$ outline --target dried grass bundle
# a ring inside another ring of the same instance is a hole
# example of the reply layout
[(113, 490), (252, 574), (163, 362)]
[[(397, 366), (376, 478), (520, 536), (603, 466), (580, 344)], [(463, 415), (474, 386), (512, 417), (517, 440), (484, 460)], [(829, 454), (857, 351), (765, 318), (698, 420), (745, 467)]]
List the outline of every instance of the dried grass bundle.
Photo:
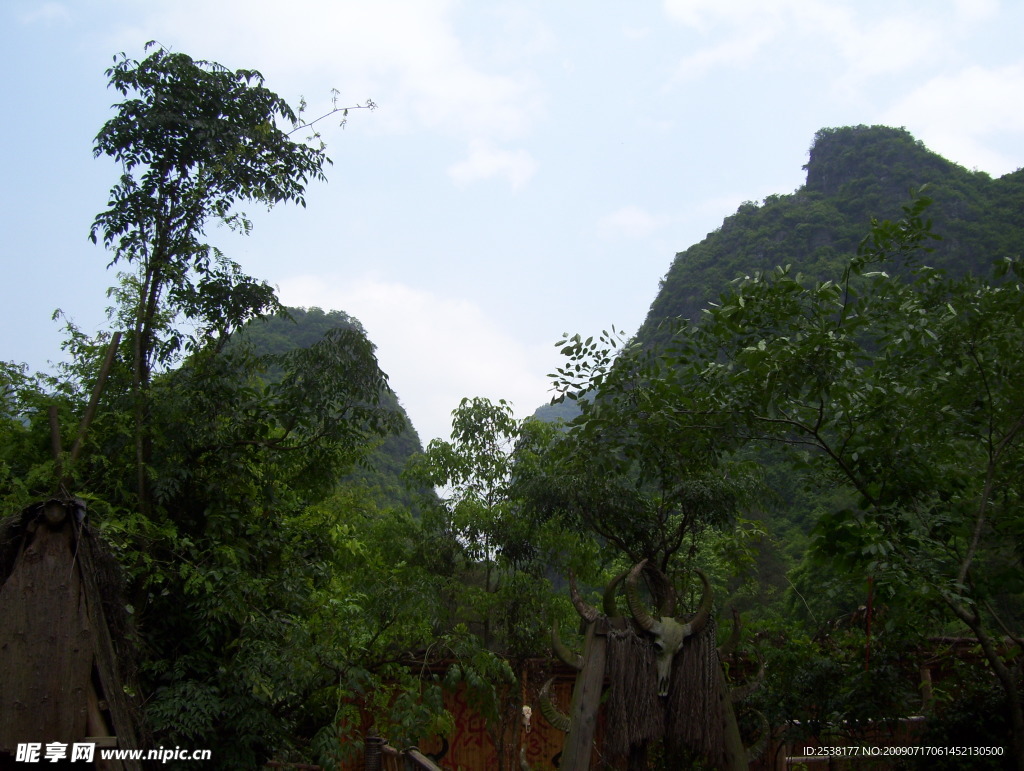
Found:
[(667, 757), (674, 758), (698, 755), (717, 768), (724, 760), (724, 737), (721, 710), (721, 682), (718, 674), (719, 664), (717, 656), (715, 623), (712, 619), (702, 632), (686, 640), (682, 649), (675, 658), (670, 686), (665, 705), (665, 746)]
[(636, 632), (631, 623), (623, 630), (611, 630), (607, 638), (606, 671), (609, 683), (606, 711), (605, 749), (608, 754), (617, 757), (628, 757), (631, 748), (662, 738), (664, 734), (664, 708), (657, 694), (657, 679), (654, 650), (650, 640)]

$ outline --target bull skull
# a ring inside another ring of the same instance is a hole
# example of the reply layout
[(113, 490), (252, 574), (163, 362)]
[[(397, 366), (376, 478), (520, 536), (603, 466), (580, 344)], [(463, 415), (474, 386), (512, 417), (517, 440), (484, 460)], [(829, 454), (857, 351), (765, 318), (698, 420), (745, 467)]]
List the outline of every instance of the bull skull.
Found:
[(656, 664), (658, 679), (658, 696), (667, 696), (673, 659), (681, 648), (686, 638), (698, 633), (704, 628), (710, 616), (712, 601), (712, 594), (708, 580), (703, 571), (695, 570), (703, 583), (703, 594), (698, 613), (688, 622), (683, 622), (673, 617), (675, 602), (674, 591), (665, 579), (666, 595), (658, 618), (651, 616), (643, 606), (639, 598), (636, 586), (637, 577), (644, 568), (648, 560), (644, 560), (632, 568), (626, 580), (626, 593), (629, 609), (638, 626), (653, 635), (655, 648), (657, 652)]

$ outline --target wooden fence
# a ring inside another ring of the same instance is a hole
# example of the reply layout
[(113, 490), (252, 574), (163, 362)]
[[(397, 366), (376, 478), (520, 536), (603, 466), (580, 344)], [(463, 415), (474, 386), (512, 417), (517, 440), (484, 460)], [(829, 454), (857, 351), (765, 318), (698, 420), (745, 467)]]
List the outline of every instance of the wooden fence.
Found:
[[(368, 766), (363, 752), (351, 763), (345, 765), (338, 771), (423, 771), (492, 771), (499, 768), (518, 770), (521, 751), (534, 771), (554, 771), (563, 748), (565, 735), (547, 723), (540, 713), (538, 693), (544, 680), (553, 675), (552, 700), (567, 712), (576, 672), (560, 665), (553, 668), (550, 662), (538, 661), (530, 664), (520, 675), (522, 690), (517, 696), (517, 708), (524, 705), (532, 707), (532, 719), (529, 732), (519, 719), (509, 719), (500, 738), (501, 756), (485, 720), (470, 704), (464, 688), (445, 695), (445, 707), (453, 717), (454, 730), (444, 742), (440, 737), (422, 737), (418, 748), (395, 749), (382, 742), (379, 766)], [(860, 771), (893, 767), (900, 757), (840, 757), (804, 752), (806, 748), (847, 745), (866, 747), (898, 747), (919, 744), (926, 718), (917, 716), (854, 731), (836, 727), (835, 735), (792, 741), (791, 726), (776, 726), (764, 754), (750, 766), (753, 771), (788, 771), (792, 769), (849, 769)], [(933, 647), (923, 653), (919, 674), (922, 693), (921, 713), (928, 714), (933, 707), (932, 678), (939, 682), (947, 676), (949, 661), (978, 659), (973, 640), (965, 638), (936, 638), (930, 641)], [(591, 768), (605, 768), (604, 759), (600, 755), (604, 730), (603, 709), (599, 715)]]
[[(518, 771), (520, 754), (524, 751), (528, 764), (538, 771), (550, 771), (556, 768), (557, 757), (564, 743), (564, 734), (548, 724), (541, 714), (537, 695), (546, 678), (555, 675), (551, 698), (567, 712), (576, 672), (560, 666), (553, 672), (548, 662), (539, 662), (536, 671), (531, 667), (521, 673), (522, 687), (513, 697), (515, 703), (509, 703), (508, 718), (500, 735), (495, 736), (493, 725), (489, 731), (487, 722), (471, 704), (468, 694), (463, 687), (444, 695), (445, 708), (453, 717), (454, 731), (444, 739), (437, 736), (423, 737), (416, 748), (393, 748), (382, 739), (380, 765), (372, 766), (366, 762), (377, 751), (371, 744), (363, 746), (351, 762), (344, 764), (340, 771), (361, 771), (373, 768), (382, 771), (435, 771), (491, 771), (502, 768)], [(532, 717), (528, 729), (520, 718), (523, 705), (531, 707)], [(408, 765), (425, 761), (434, 765)]]

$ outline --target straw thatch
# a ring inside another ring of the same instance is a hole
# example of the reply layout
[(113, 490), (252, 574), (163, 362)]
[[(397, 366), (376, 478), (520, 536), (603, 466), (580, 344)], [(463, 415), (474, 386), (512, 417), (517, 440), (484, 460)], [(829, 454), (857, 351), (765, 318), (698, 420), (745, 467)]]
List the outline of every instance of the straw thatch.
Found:
[(723, 730), (720, 669), (716, 646), (716, 626), (712, 618), (701, 633), (687, 639), (675, 659), (669, 691), (665, 700), (665, 746), (667, 758), (676, 758), (697, 755), (716, 768), (724, 761), (724, 735)]
[(605, 752), (612, 757), (629, 758), (648, 743), (663, 739), (666, 757), (680, 760), (700, 756), (714, 766), (722, 761), (724, 741), (721, 713), (721, 683), (718, 673), (719, 664), (715, 644), (715, 627), (713, 619), (702, 632), (687, 639), (674, 660), (670, 689), (665, 699), (657, 697), (656, 653), (649, 637), (637, 631), (634, 625), (610, 630), (607, 640), (606, 673), (609, 685), (606, 703)]
[[(0, 523), (0, 683), (0, 755), (14, 753), (19, 742), (80, 742), (106, 737), (120, 748), (139, 748), (141, 713), (126, 693), (125, 684), (133, 681), (135, 656), (131, 643), (132, 636), (122, 594), (123, 583), (117, 562), (85, 522), (85, 503), (76, 499), (53, 499), (32, 505), (19, 514)], [(139, 767), (127, 761), (124, 768)]]

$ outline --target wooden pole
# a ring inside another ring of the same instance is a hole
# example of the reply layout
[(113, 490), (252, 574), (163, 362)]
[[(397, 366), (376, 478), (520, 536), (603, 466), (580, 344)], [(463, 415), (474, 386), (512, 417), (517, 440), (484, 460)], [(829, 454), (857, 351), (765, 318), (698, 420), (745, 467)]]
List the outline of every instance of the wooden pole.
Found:
[(585, 771), (589, 769), (604, 679), (608, 622), (604, 617), (587, 625), (583, 657), (583, 666), (576, 679), (570, 714), (570, 728), (565, 741), (560, 767), (561, 771)]

